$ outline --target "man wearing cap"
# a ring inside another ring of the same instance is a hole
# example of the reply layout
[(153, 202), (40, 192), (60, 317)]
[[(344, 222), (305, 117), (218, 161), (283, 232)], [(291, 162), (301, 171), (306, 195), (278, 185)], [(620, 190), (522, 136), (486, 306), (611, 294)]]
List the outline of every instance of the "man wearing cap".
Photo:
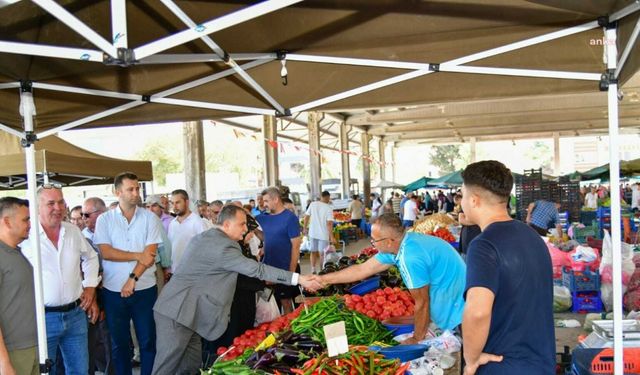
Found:
[(212, 228), (216, 222), (217, 224), (217, 219), (219, 214), (223, 208), (224, 204), (221, 200), (215, 200), (210, 204), (209, 208), (209, 212), (210, 218), (212, 225), (211, 224)]
[(172, 269), (176, 269), (189, 242), (193, 237), (209, 228), (204, 219), (199, 217), (199, 215), (191, 211), (189, 205), (189, 198), (188, 194), (185, 190), (179, 189), (171, 192), (171, 198), (176, 216), (170, 225), (168, 235), (169, 239), (172, 244)]
[(167, 204), (163, 204), (161, 197), (155, 196), (149, 196), (145, 202), (147, 208), (157, 215), (160, 219), (167, 234), (168, 232), (169, 225), (173, 219), (173, 216), (169, 215), (166, 210), (167, 208)]
[[(99, 282), (99, 262), (97, 253), (90, 245), (76, 226), (63, 220), (66, 212), (66, 205), (61, 189), (53, 187), (47, 188), (41, 187), (37, 190), (40, 226), (38, 233), (40, 237), (42, 275), (43, 281), (46, 327), (49, 354), (55, 362), (61, 360), (55, 357), (59, 346), (64, 362), (65, 372), (69, 374), (84, 374), (88, 372), (88, 333), (87, 316), (93, 324), (98, 319), (99, 311), (96, 301), (95, 289)], [(36, 254), (35, 245), (30, 238), (22, 243), (22, 248), (27, 259), (33, 264)], [(55, 364), (51, 373), (55, 374)]]

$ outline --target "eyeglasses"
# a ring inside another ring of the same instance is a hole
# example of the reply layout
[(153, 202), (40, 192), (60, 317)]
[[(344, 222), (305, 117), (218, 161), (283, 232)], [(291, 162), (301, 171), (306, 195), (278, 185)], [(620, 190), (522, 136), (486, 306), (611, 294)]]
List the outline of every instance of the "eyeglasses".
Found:
[(374, 247), (376, 247), (376, 243), (389, 239), (390, 238), (384, 238), (376, 240), (374, 240), (373, 237), (370, 241), (371, 245)]
[(94, 210), (94, 211), (87, 213), (81, 213), (81, 216), (86, 219), (87, 219), (93, 214), (97, 212), (98, 212), (98, 210)]
[(60, 189), (62, 188), (62, 184), (58, 183), (46, 183), (41, 185), (41, 188), (46, 189)]

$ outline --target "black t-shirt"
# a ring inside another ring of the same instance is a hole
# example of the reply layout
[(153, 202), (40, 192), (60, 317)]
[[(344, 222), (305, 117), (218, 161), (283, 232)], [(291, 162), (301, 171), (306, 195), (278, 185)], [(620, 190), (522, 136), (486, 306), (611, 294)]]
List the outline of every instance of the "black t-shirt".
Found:
[(492, 291), (495, 296), (488, 339), (483, 352), (505, 356), (502, 362), (493, 362), (479, 368), (477, 374), (544, 375), (555, 373), (555, 337), (553, 315), (553, 291), (551, 259), (546, 246), (538, 234), (527, 225), (519, 221), (513, 221), (491, 223), (469, 246), (467, 257), (467, 281), (465, 292), (474, 287), (483, 287)]

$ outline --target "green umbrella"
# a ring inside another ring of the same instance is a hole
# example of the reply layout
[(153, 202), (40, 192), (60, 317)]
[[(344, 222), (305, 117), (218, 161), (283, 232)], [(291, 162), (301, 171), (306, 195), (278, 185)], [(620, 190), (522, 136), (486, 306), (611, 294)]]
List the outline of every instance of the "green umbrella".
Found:
[(414, 191), (420, 189), (425, 188), (430, 185), (430, 181), (434, 179), (427, 177), (422, 177), (417, 180), (412, 182), (401, 189), (406, 192), (409, 191)]
[[(608, 181), (610, 174), (610, 164), (608, 163), (601, 166), (593, 168), (587, 171), (582, 173), (582, 180), (607, 179)], [(629, 177), (634, 175), (640, 172), (640, 159), (633, 159), (635, 160), (623, 161), (620, 162), (620, 173), (621, 177)]]
[(463, 182), (462, 175), (461, 177), (462, 170), (458, 170), (450, 173), (439, 178), (433, 180), (429, 182), (430, 185), (451, 187), (452, 186), (461, 186)]

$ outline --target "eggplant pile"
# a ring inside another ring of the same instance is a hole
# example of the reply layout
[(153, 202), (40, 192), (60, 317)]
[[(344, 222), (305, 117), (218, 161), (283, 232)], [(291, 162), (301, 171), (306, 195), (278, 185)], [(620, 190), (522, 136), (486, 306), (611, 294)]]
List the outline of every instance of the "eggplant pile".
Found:
[(306, 362), (312, 358), (318, 357), (325, 350), (321, 343), (304, 334), (295, 334), (291, 331), (286, 331), (280, 335), (275, 344), (265, 350), (256, 351), (246, 360), (244, 364), (251, 369), (255, 371), (263, 371), (267, 373), (273, 373), (276, 371), (283, 374), (293, 374), (292, 368), (300, 367)]

